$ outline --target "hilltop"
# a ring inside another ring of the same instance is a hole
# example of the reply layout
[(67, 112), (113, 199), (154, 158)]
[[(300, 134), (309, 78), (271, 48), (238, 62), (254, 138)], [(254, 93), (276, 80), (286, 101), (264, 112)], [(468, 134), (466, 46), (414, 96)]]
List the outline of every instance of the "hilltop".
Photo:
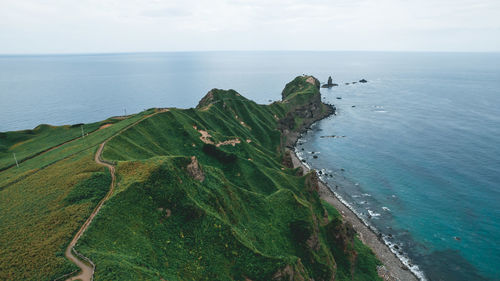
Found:
[[(0, 146), (4, 171), (0, 172), (0, 233), (2, 240), (0, 251), (0, 279), (50, 280), (78, 269), (64, 257), (64, 251), (79, 228), (109, 190), (111, 179), (108, 170), (94, 162), (94, 155), (115, 167), (116, 185), (98, 214), (74, 247), (95, 264), (94, 280), (379, 280), (376, 268), (380, 263), (369, 248), (362, 244), (351, 225), (344, 222), (335, 208), (320, 199), (317, 174), (293, 167), (289, 151), (300, 133), (312, 123), (333, 113), (334, 108), (321, 102), (318, 80), (311, 76), (299, 76), (285, 86), (281, 101), (266, 105), (259, 105), (232, 90), (213, 89), (192, 109), (151, 109), (135, 115), (111, 119), (84, 126), (92, 129), (86, 138), (78, 138), (73, 127), (46, 127), (43, 134), (35, 132), (7, 132), (0, 135)], [(20, 168), (13, 167), (5, 156), (28, 144), (30, 150), (24, 153)], [(102, 156), (96, 148), (103, 143)]]

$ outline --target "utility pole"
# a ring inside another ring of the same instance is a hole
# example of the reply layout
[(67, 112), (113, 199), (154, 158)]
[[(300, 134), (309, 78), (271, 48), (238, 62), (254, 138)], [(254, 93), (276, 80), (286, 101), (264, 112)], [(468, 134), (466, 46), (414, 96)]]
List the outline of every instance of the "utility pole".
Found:
[(83, 125), (81, 125), (82, 138), (84, 138), (84, 132)]
[(126, 109), (125, 107), (124, 110), (124, 116), (127, 116)]
[(13, 153), (14, 158), (16, 163), (16, 165), (19, 169), (19, 166), (15, 153)]

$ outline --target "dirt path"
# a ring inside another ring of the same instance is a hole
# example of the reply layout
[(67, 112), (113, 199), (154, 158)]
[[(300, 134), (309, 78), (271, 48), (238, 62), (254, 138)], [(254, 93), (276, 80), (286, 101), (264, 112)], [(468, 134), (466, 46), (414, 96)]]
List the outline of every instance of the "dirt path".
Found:
[(109, 170), (111, 174), (112, 180), (110, 188), (108, 192), (105, 197), (101, 200), (97, 206), (88, 218), (74, 237), (66, 249), (65, 254), (66, 257), (80, 268), (81, 272), (77, 275), (67, 279), (68, 281), (73, 280), (78, 280), (89, 281), (93, 280), (93, 276), (95, 265), (87, 258), (86, 258), (74, 250), (74, 247), (81, 236), (86, 230), (105, 202), (109, 199), (112, 194), (114, 190), (115, 184), (115, 168), (113, 165), (103, 162), (101, 159), (102, 152), (104, 147), (108, 140), (107, 140), (100, 145), (98, 150), (95, 155), (95, 162), (100, 165), (106, 166)]
[(107, 142), (123, 132), (148, 118), (159, 113), (167, 112), (169, 109), (165, 108), (161, 108), (154, 113), (146, 116), (124, 128), (100, 144), (100, 145), (95, 155), (94, 159), (97, 164), (102, 165), (108, 168), (111, 174), (112, 180), (109, 190), (105, 197), (101, 200), (74, 237), (68, 246), (65, 251), (65, 255), (67, 258), (81, 269), (79, 274), (66, 279), (68, 281), (75, 280), (92, 281), (95, 267), (95, 264), (89, 259), (76, 251), (74, 247), (82, 235), (87, 229), (106, 201), (110, 198), (114, 191), (116, 178), (115, 175), (115, 168), (113, 165), (102, 160), (102, 152)]

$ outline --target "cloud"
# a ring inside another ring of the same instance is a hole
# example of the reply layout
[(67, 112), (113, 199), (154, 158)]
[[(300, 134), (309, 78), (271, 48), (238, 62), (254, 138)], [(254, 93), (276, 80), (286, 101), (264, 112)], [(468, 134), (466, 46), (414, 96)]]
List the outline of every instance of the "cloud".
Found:
[(496, 0), (443, 0), (439, 1), (423, 0), (379, 0), (375, 1), (359, 0), (339, 0), (335, 1), (319, 0), (210, 0), (190, 0), (178, 1), (156, 0), (56, 0), (1, 0), (0, 8), (0, 53), (107, 52), (132, 51), (226, 50), (278, 50), (282, 49), (333, 50), (404, 50), (463, 51), (500, 51), (500, 2)]

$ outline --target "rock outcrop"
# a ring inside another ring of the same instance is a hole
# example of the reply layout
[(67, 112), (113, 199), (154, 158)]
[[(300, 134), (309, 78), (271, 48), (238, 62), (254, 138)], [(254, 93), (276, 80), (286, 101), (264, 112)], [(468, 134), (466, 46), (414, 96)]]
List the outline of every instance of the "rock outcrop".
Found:
[(338, 84), (333, 83), (332, 78), (333, 77), (329, 76), (327, 84), (322, 85), (322, 88), (330, 88), (336, 86), (338, 86)]
[(292, 148), (297, 140), (299, 135), (304, 132), (315, 122), (334, 114), (336, 109), (333, 105), (325, 104), (321, 101), (321, 95), (319, 91), (319, 81), (311, 76), (304, 80), (309, 83), (305, 84), (303, 79), (296, 79), (286, 85), (286, 86), (282, 93), (283, 102), (289, 102), (290, 93), (295, 92), (299, 89), (301, 90), (308, 91), (309, 98), (301, 102), (290, 105), (290, 109), (285, 116), (279, 120), (278, 127), (285, 139), (283, 144), (288, 148)]
[(192, 156), (191, 159), (191, 163), (187, 165), (187, 170), (190, 176), (197, 180), (201, 182), (203, 182), (205, 178), (205, 176), (199, 165), (197, 158), (194, 156)]

